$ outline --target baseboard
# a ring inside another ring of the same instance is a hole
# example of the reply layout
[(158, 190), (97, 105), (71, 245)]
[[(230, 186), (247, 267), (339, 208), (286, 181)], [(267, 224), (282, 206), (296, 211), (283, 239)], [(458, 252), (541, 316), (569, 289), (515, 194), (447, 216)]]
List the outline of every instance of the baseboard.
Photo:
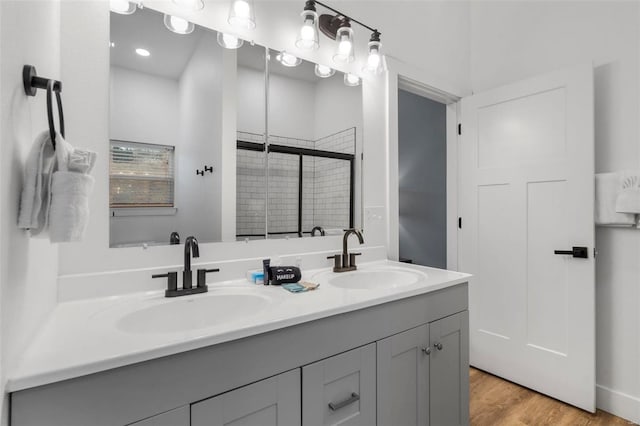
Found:
[(615, 415), (635, 423), (640, 423), (640, 398), (636, 397), (599, 385), (596, 385), (596, 404), (597, 408)]

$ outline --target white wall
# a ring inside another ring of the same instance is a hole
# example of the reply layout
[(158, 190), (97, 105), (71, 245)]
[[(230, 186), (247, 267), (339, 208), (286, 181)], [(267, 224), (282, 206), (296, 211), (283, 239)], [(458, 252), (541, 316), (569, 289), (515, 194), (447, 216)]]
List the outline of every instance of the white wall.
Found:
[(0, 5), (0, 49), (2, 56), (0, 63), (0, 140), (2, 144), (0, 159), (0, 241), (0, 309), (1, 313), (0, 356), (0, 388), (3, 394), (2, 407), (2, 424), (7, 424), (7, 406), (4, 390), (7, 376), (31, 338), (56, 303), (56, 277), (58, 273), (58, 246), (52, 244), (46, 239), (29, 238), (27, 233), (17, 228), (18, 207), (23, 178), (23, 165), (36, 135), (47, 128), (45, 92), (40, 91), (35, 98), (25, 96), (21, 77), (23, 64), (35, 65), (40, 75), (60, 79), (60, 4), (55, 1), (2, 1)]
[(264, 71), (260, 71), (245, 67), (237, 67), (237, 96), (236, 100), (237, 104), (237, 125), (238, 131), (253, 133), (263, 135), (265, 131), (265, 105), (264, 94), (265, 80)]
[[(204, 32), (190, 60), (180, 78), (179, 114), (180, 118), (180, 144), (176, 153), (177, 161), (177, 171), (176, 205), (178, 209), (178, 229), (183, 239), (193, 234), (203, 242), (221, 241), (221, 213), (223, 206), (221, 202), (221, 193), (222, 181), (220, 172), (222, 161), (222, 104), (223, 66), (222, 49), (218, 44), (212, 32)], [(196, 175), (196, 169), (203, 170), (205, 165), (214, 167), (214, 173), (207, 173), (203, 176)]]
[(110, 85), (110, 139), (175, 146), (179, 136), (179, 88), (176, 80), (115, 66), (111, 66), (110, 70), (111, 74)]
[(270, 135), (309, 140), (314, 140), (315, 104), (315, 84), (311, 82), (290, 78), (277, 74), (271, 73), (269, 77), (269, 109), (268, 122)]
[[(602, 1), (542, 2), (535, 1), (501, 2), (476, 1), (471, 4), (471, 88), (476, 92), (574, 64), (593, 61), (595, 68), (595, 101), (596, 171), (601, 172), (640, 168), (639, 115), (640, 44), (639, 39), (640, 10), (637, 2)], [(636, 421), (640, 421), (640, 319), (639, 314), (640, 232), (627, 229), (598, 228), (596, 236), (598, 255), (596, 262), (597, 358), (598, 407)]]

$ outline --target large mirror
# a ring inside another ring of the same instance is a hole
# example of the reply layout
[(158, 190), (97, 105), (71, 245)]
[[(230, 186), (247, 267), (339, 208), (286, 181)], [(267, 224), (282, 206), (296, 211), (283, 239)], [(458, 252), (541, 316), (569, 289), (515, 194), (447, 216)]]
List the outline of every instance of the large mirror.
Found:
[(324, 79), (316, 75), (315, 64), (303, 61), (296, 67), (282, 66), (277, 52), (246, 42), (238, 49), (224, 49), (218, 42), (218, 32), (194, 25), (191, 32), (183, 20), (172, 22), (189, 34), (179, 34), (168, 30), (166, 15), (144, 7), (131, 15), (111, 14), (110, 117), (110, 246), (115, 247), (177, 243), (194, 234), (200, 242), (212, 242), (304, 236), (330, 234), (332, 230), (361, 225), (361, 207), (362, 97), (361, 88), (344, 85), (342, 72)]

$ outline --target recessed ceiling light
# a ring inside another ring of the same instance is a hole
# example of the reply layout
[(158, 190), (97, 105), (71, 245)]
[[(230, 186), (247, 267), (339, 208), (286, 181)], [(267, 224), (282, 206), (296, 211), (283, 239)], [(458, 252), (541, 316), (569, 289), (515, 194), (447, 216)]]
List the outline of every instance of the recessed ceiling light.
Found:
[(110, 42), (110, 47), (113, 47), (111, 48), (115, 47), (115, 42), (110, 41), (112, 42)]
[(146, 57), (150, 56), (150, 52), (146, 49), (142, 48), (136, 48), (135, 51), (138, 55), (145, 57)]

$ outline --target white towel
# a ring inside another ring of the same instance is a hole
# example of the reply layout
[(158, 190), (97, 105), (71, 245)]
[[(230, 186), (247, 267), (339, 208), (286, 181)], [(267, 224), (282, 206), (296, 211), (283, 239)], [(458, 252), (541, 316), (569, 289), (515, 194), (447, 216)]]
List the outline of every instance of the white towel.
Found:
[(624, 226), (631, 226), (635, 224), (635, 214), (619, 213), (615, 211), (616, 200), (622, 186), (622, 179), (623, 175), (620, 173), (601, 173), (596, 175), (595, 184), (596, 192), (595, 215), (595, 221), (597, 225)]
[(640, 172), (623, 172), (621, 188), (617, 196), (616, 203), (616, 212), (623, 213), (640, 214)]
[(49, 235), (52, 243), (81, 241), (89, 221), (89, 197), (93, 188), (94, 180), (90, 175), (75, 172), (60, 171), (53, 173), (51, 196), (52, 194), (49, 216)]
[(51, 177), (56, 163), (56, 154), (51, 143), (49, 131), (47, 130), (39, 134), (36, 139), (28, 156), (25, 166), (24, 180), (21, 198), (18, 225), (20, 229), (29, 229), (32, 235), (37, 235), (46, 229), (46, 224), (49, 208), (49, 202), (50, 198), (49, 194)]
[(56, 169), (51, 180), (50, 205), (48, 220), (49, 235), (51, 242), (57, 243), (62, 242), (73, 242), (80, 241), (84, 235), (89, 219), (89, 197), (93, 189), (94, 179), (87, 174), (93, 167), (96, 154), (88, 150), (75, 149), (63, 139), (61, 135), (56, 134)]

